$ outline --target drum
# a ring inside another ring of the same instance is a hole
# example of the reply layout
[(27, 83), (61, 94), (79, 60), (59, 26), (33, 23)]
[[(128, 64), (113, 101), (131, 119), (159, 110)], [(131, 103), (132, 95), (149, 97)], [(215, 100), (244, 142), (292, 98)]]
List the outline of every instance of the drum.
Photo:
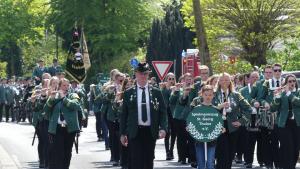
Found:
[(259, 127), (264, 127), (270, 130), (273, 130), (274, 128), (274, 126), (276, 118), (276, 114), (271, 112), (269, 111), (271, 110), (267, 110), (264, 108), (260, 108), (259, 111), (260, 121), (259, 125), (261, 126)]

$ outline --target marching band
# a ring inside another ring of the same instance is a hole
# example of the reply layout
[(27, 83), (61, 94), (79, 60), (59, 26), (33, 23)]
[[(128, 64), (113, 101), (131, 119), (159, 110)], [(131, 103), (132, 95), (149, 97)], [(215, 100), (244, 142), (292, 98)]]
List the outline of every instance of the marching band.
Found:
[[(190, 163), (191, 167), (202, 169), (230, 169), (233, 162), (240, 163), (244, 162), (246, 168), (252, 168), (255, 151), (259, 165), (268, 169), (295, 169), (299, 157), (300, 143), (300, 93), (298, 84), (295, 76), (291, 74), (282, 79), (282, 69), (280, 64), (268, 65), (263, 68), (263, 76), (260, 71), (255, 70), (247, 75), (231, 75), (225, 72), (218, 75), (209, 76), (209, 69), (206, 65), (199, 66), (200, 74), (199, 78), (187, 73), (178, 78), (172, 73), (168, 73), (163, 81), (158, 84), (149, 80), (150, 72), (149, 65), (145, 63), (139, 63), (134, 69), (134, 78), (114, 68), (110, 73), (110, 80), (104, 84), (91, 84), (88, 94), (82, 85), (66, 79), (62, 71), (47, 73), (41, 60), (39, 66), (35, 69), (33, 78), (36, 82), (35, 86), (31, 79), (8, 80), (2, 78), (0, 86), (0, 121), (4, 113), (7, 123), (10, 115), (13, 121), (23, 121), (27, 118), (31, 119), (38, 141), (39, 167), (51, 169), (68, 169), (71, 161), (73, 142), (78, 151), (78, 138), (82, 127), (86, 126), (88, 115), (94, 114), (96, 118), (96, 128), (98, 141), (104, 141), (106, 151), (110, 150), (112, 166), (120, 166), (124, 169), (149, 169), (153, 168), (155, 145), (157, 139), (164, 139), (166, 160), (173, 160), (177, 150), (178, 158), (178, 165)], [(186, 119), (190, 112), (197, 106), (209, 106), (218, 111), (222, 117), (225, 128), (217, 139), (208, 143), (207, 162), (203, 163), (203, 144), (195, 140), (188, 132)]]

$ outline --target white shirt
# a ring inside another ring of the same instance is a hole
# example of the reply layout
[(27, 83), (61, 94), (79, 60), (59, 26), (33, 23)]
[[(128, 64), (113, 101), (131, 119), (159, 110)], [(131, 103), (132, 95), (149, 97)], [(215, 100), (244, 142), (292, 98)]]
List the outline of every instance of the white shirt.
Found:
[(274, 76), (273, 78), (274, 86), (272, 87), (276, 87), (277, 85), (277, 81), (279, 81), (279, 86), (283, 85), (281, 84), (282, 80), (282, 78), (278, 79), (277, 80)]
[(142, 94), (143, 90), (139, 87), (142, 87), (137, 84), (137, 92), (138, 114), (138, 125), (146, 126), (150, 126), (151, 125), (150, 112), (150, 102), (149, 97), (148, 84), (147, 84), (144, 86), (145, 90), (146, 101), (147, 117), (147, 121), (145, 122), (143, 122), (142, 117)]

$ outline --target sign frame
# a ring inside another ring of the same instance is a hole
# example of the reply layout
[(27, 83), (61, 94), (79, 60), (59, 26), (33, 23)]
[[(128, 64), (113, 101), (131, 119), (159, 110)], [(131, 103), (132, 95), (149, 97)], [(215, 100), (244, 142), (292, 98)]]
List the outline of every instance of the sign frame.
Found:
[[(163, 81), (163, 80), (169, 71), (172, 65), (173, 65), (173, 61), (152, 61), (153, 68), (154, 68), (160, 80)], [(160, 72), (157, 66), (157, 64), (168, 64), (168, 66), (166, 70), (164, 71), (166, 72)]]

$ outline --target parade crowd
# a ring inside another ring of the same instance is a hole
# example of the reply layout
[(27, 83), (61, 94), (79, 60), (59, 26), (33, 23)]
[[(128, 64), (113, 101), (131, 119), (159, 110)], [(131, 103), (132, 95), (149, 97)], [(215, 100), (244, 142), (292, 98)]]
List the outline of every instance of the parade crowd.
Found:
[[(119, 166), (123, 169), (152, 169), (154, 165), (156, 139), (164, 139), (166, 160), (174, 160), (174, 152), (177, 151), (178, 157), (178, 165), (190, 164), (192, 168), (205, 169), (230, 169), (233, 163), (244, 164), (246, 168), (252, 168), (253, 160), (255, 155), (260, 166), (269, 169), (295, 169), (299, 157), (300, 143), (300, 93), (295, 75), (289, 74), (282, 78), (282, 68), (280, 64), (268, 65), (260, 70), (258, 69), (248, 73), (231, 75), (225, 72), (210, 76), (210, 69), (204, 65), (199, 66), (200, 76), (194, 77), (189, 73), (184, 74), (177, 79), (173, 73), (168, 73), (163, 82), (158, 84), (154, 77), (150, 78), (151, 72), (148, 63), (139, 63), (134, 69), (134, 75), (130, 76), (114, 68), (110, 73), (110, 80), (104, 84), (98, 83), (90, 85), (87, 93), (83, 86), (74, 80), (69, 81), (55, 59), (52, 66), (45, 68), (41, 59), (31, 78), (16, 81), (3, 79), (0, 86), (0, 109), (5, 111), (7, 122), (10, 114), (12, 121), (25, 120), (25, 116), (31, 118), (38, 140), (39, 167), (51, 169), (68, 169), (71, 161), (73, 144), (78, 151), (78, 139), (82, 127), (86, 127), (88, 115), (96, 115), (96, 130), (98, 141), (103, 141), (106, 149), (110, 151), (112, 166)], [(217, 139), (207, 143), (207, 151), (204, 150), (204, 144), (196, 140), (188, 133), (186, 118), (193, 109), (200, 106), (207, 107), (214, 109), (221, 114), (224, 124), (222, 133)], [(27, 113), (20, 113), (26, 109), (14, 109), (19, 105), (29, 107)]]

